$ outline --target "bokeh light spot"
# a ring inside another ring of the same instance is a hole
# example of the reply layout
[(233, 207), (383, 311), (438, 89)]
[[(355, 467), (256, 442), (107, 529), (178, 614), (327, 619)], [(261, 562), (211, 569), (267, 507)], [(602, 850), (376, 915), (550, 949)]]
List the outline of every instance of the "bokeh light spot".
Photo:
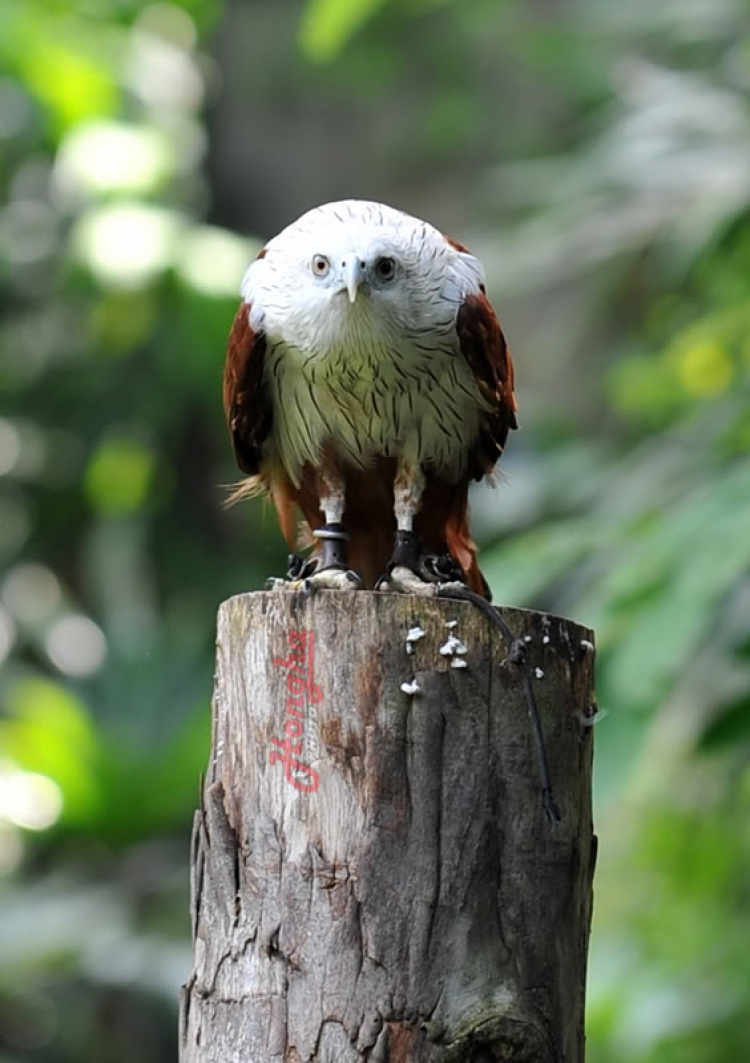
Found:
[(167, 40), (187, 51), (193, 50), (197, 42), (197, 31), (194, 21), (188, 12), (174, 4), (163, 2), (156, 2), (145, 7), (138, 16), (135, 23), (136, 28)]
[(63, 799), (61, 789), (53, 780), (42, 774), (23, 771), (8, 764), (0, 764), (0, 817), (18, 827), (30, 830), (45, 830), (54, 824), (60, 816), (63, 808)]
[(15, 626), (9, 614), (4, 608), (0, 607), (0, 665), (7, 658), (13, 646), (15, 639)]
[[(17, 478), (36, 479), (42, 471), (46, 463), (47, 449), (44, 437), (37, 424), (31, 420), (19, 419), (14, 422), (0, 420), (0, 474), (11, 474)], [(12, 463), (5, 467), (7, 462), (12, 457)], [(16, 444), (18, 449), (15, 454)]]
[(0, 476), (5, 475), (12, 471), (21, 453), (21, 445), (19, 432), (11, 422), (4, 418), (0, 418)]
[(72, 676), (85, 676), (98, 670), (103, 663), (107, 652), (106, 640), (102, 631), (93, 621), (83, 615), (69, 614), (58, 619), (51, 625), (44, 639), (45, 649), (52, 663), (62, 671)]
[(179, 258), (179, 272), (185, 282), (191, 287), (212, 297), (228, 297), (237, 295), (243, 274), (252, 259), (259, 249), (258, 245), (219, 228), (207, 226), (194, 228), (184, 239)]
[(57, 220), (54, 213), (46, 203), (32, 200), (15, 200), (0, 212), (0, 253), (6, 261), (20, 266), (34, 264), (49, 257), (55, 251), (57, 238)]
[(140, 287), (171, 266), (177, 238), (184, 224), (177, 212), (127, 201), (92, 210), (83, 216), (74, 231), (73, 245), (78, 258), (105, 287)]
[(2, 587), (2, 599), (9, 612), (21, 623), (34, 626), (47, 622), (59, 607), (62, 600), (62, 593), (59, 581), (52, 571), (41, 563), (29, 562), (15, 566), (4, 580)]
[(97, 775), (99, 748), (95, 729), (86, 706), (63, 684), (36, 676), (27, 676), (12, 680), (6, 687), (7, 715), (0, 719), (0, 746), (7, 757), (22, 770), (47, 776), (56, 782), (64, 797), (63, 815), (68, 823), (90, 822), (97, 814), (101, 804), (101, 796)]
[(115, 192), (133, 194), (146, 194), (159, 188), (168, 178), (173, 168), (172, 153), (167, 139), (155, 128), (102, 120), (87, 123), (71, 130), (64, 139), (59, 150), (54, 171), (55, 185), (66, 198)]
[(130, 57), (125, 69), (125, 78), (129, 88), (151, 107), (163, 111), (190, 113), (203, 103), (204, 89), (203, 78), (190, 53), (161, 34), (137, 30), (131, 37)]

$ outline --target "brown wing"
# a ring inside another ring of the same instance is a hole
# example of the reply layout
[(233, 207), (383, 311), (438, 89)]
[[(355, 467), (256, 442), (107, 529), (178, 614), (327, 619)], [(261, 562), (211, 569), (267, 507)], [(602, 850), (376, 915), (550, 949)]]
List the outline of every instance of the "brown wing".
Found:
[(467, 296), (458, 313), (456, 326), (461, 350), (475, 376), (482, 395), (490, 406), (479, 435), (472, 448), (469, 461), (470, 474), (479, 480), (491, 470), (504, 448), (509, 430), (517, 428), (516, 414), (517, 406), (514, 391), (514, 370), (505, 339), (495, 314), (483, 291), (479, 294)]
[(250, 304), (241, 303), (229, 335), (223, 381), (224, 409), (238, 465), (246, 474), (255, 475), (260, 471), (263, 447), (271, 428), (272, 420), (272, 406), (264, 381), (265, 335), (261, 332), (254, 332), (249, 323)]

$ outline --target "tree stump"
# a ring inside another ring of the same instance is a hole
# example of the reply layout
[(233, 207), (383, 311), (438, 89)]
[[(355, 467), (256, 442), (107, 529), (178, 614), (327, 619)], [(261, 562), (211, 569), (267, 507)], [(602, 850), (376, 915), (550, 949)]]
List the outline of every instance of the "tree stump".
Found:
[(462, 1063), (511, 1059), (539, 1063), (582, 1063), (584, 991), (595, 851), (591, 812), (593, 646), (591, 632), (569, 621), (529, 611), (502, 609), (506, 622), (526, 644), (561, 822), (553, 827), (544, 814), (532, 731), (519, 667), (509, 661), (502, 634), (471, 603), (363, 592), (321, 592), (310, 598), (282, 592), (240, 594), (219, 608), (212, 750), (201, 811), (196, 814), (192, 856), (193, 973), (181, 994), (181, 1063)]

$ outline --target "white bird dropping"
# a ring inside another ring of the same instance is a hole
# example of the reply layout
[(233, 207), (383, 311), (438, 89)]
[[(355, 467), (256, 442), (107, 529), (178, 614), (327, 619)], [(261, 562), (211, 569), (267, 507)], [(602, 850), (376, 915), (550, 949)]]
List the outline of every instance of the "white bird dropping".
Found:
[(410, 655), (414, 653), (414, 643), (425, 636), (426, 633), (420, 626), (416, 626), (409, 629), (406, 638), (406, 652)]
[(467, 653), (467, 649), (466, 645), (453, 635), (450, 635), (445, 643), (441, 646), (439, 651), (442, 656), (463, 655)]

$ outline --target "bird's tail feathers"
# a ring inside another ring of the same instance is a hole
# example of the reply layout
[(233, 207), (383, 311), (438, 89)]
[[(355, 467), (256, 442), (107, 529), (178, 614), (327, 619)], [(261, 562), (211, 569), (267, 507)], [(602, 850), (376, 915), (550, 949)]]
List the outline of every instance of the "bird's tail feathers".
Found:
[(264, 495), (275, 507), (281, 531), (290, 549), (294, 549), (296, 537), (295, 501), (294, 494), (287, 476), (283, 471), (272, 469), (261, 474), (249, 476), (235, 484), (224, 485), (230, 492), (224, 503), (226, 508), (242, 501)]
[(264, 478), (258, 474), (253, 476), (249, 476), (235, 483), (221, 485), (223, 489), (228, 491), (229, 493), (223, 504), (226, 509), (241, 501), (263, 495), (267, 490), (267, 486)]
[(477, 548), (470, 535), (468, 525), (468, 506), (454, 509), (449, 513), (445, 526), (445, 536), (449, 551), (454, 558), (461, 566), (465, 573), (468, 588), (491, 601), (491, 595), (490, 589), (479, 568), (477, 560)]

